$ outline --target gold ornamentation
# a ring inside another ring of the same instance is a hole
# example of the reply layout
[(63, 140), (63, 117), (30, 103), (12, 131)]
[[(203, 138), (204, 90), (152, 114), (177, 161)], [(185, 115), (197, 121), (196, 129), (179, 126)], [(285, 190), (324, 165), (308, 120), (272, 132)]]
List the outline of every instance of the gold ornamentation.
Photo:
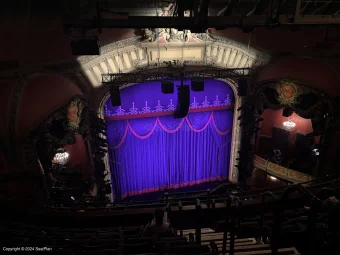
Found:
[(276, 87), (276, 90), (278, 94), (278, 101), (283, 105), (292, 105), (296, 103), (296, 99), (299, 92), (298, 86), (295, 83), (295, 82), (289, 79), (283, 79), (281, 80), (280, 80)]
[(67, 111), (67, 117), (69, 121), (68, 126), (70, 130), (74, 130), (74, 131), (78, 129), (80, 124), (83, 107), (83, 106), (82, 102), (78, 99), (74, 99), (76, 100), (72, 100), (69, 105)]

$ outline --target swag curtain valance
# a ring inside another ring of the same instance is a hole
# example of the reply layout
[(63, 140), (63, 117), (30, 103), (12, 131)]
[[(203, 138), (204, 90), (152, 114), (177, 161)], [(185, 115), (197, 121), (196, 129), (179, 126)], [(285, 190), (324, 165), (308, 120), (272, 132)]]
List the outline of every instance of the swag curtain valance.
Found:
[(163, 116), (135, 119), (107, 121), (107, 127), (110, 164), (113, 186), (113, 192), (116, 197), (125, 197), (155, 191), (186, 186), (214, 180), (222, 180), (227, 178), (229, 169), (233, 119), (233, 109), (190, 113), (184, 119), (175, 119), (171, 116)]

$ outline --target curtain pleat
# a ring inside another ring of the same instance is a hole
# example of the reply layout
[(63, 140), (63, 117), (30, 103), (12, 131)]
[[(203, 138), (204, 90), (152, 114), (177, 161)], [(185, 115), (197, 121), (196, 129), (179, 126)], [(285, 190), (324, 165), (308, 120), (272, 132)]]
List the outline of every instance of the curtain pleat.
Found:
[(233, 117), (233, 109), (220, 111), (191, 113), (184, 119), (175, 119), (171, 116), (167, 116), (119, 121), (107, 121), (110, 166), (113, 184), (113, 193), (118, 198), (172, 188), (187, 186), (209, 181), (226, 179), (229, 171)]

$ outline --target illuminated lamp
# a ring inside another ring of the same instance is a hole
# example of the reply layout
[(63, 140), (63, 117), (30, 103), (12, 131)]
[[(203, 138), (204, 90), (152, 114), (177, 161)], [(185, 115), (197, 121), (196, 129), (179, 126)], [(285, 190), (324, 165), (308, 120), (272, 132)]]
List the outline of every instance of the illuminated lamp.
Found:
[(64, 149), (58, 149), (52, 161), (52, 162), (56, 164), (63, 165), (67, 164), (67, 163), (69, 160), (69, 153)]
[(276, 177), (272, 176), (270, 176), (270, 179), (274, 181), (278, 180), (277, 179)]
[(295, 128), (296, 124), (296, 122), (295, 124), (292, 120), (288, 120), (288, 121), (283, 122), (283, 126), (285, 130), (290, 131), (291, 131)]

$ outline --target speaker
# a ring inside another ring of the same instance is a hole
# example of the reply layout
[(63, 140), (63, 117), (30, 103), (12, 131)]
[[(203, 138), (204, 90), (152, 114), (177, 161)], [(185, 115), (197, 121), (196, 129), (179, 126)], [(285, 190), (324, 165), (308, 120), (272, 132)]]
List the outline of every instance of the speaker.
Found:
[(181, 85), (180, 87), (179, 85), (177, 89), (178, 93), (178, 100), (176, 109), (174, 115), (175, 118), (184, 118), (188, 113), (190, 102), (190, 87), (187, 85)]
[(285, 107), (283, 110), (282, 116), (284, 117), (288, 117), (292, 115), (293, 113), (293, 109), (289, 107)]
[(119, 87), (115, 87), (110, 89), (110, 94), (111, 102), (112, 106), (121, 106), (121, 100)]
[(195, 92), (199, 92), (204, 91), (204, 80), (192, 80), (191, 85), (191, 90)]
[(174, 83), (169, 81), (162, 81), (161, 83), (162, 93), (166, 94), (170, 94), (174, 93)]
[(245, 96), (247, 95), (248, 85), (248, 80), (246, 79), (239, 79), (238, 82), (238, 96)]
[(70, 43), (72, 51), (72, 54), (76, 56), (85, 55), (100, 55), (100, 47), (98, 37), (94, 36), (90, 36), (92, 37), (74, 37), (72, 38)]

